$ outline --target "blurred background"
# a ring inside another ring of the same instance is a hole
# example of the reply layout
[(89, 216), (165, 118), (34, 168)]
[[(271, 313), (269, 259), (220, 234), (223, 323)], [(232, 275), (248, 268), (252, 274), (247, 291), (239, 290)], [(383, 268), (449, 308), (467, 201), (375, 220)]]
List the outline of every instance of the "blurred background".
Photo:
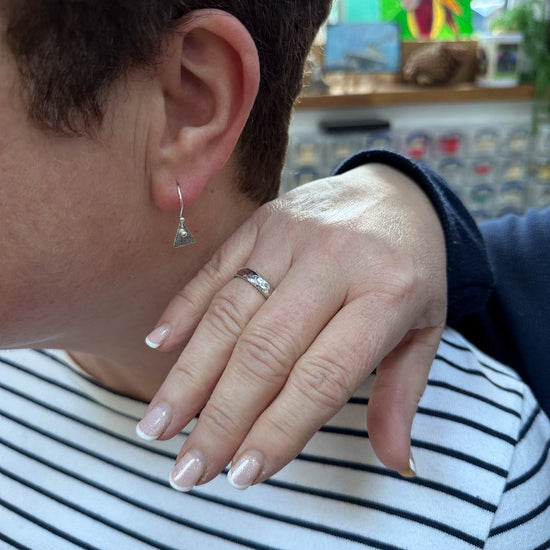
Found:
[(340, 162), (357, 150), (368, 148), (390, 148), (423, 162), (444, 176), (478, 221), (511, 213), (522, 213), (531, 206), (550, 207), (550, 99), (549, 0), (336, 0), (328, 24), (320, 33), (309, 58), (304, 91), (296, 106), (282, 185), (282, 192), (330, 174)]

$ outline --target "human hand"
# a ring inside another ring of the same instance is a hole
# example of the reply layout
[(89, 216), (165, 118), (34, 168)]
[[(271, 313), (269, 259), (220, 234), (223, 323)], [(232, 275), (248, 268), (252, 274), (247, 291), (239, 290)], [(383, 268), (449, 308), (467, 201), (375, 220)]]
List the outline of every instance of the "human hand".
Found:
[[(232, 460), (228, 480), (239, 489), (263, 481), (294, 459), (313, 435), (343, 407), (358, 386), (376, 367), (377, 373), (367, 410), (368, 436), (379, 459), (390, 468), (412, 476), (415, 468), (410, 451), (410, 430), (444, 326), (446, 314), (446, 264), (444, 236), (437, 215), (421, 189), (400, 172), (381, 164), (370, 164), (297, 189), (262, 207), (222, 246), (196, 276), (171, 302), (149, 339), (160, 351), (172, 351), (188, 340), (188, 344), (151, 403), (137, 431), (148, 439), (170, 439), (184, 428), (202, 408), (201, 415), (182, 448), (170, 479), (173, 486), (182, 491), (210, 481)], [(243, 265), (257, 271), (276, 289), (267, 301), (251, 284), (233, 276)]]

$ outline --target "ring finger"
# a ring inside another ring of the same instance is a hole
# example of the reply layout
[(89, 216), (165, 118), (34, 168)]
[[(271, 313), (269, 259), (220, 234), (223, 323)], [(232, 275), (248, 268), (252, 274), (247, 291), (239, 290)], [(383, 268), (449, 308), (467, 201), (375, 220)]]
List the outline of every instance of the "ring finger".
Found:
[[(259, 310), (238, 340), (229, 362), (210, 399), (203, 410), (193, 431), (182, 448), (173, 476), (174, 484), (182, 488), (189, 488), (190, 484), (205, 483), (217, 475), (226, 465), (243, 440), (255, 421), (279, 393), (284, 385), (293, 366), (345, 300), (346, 288), (341, 288), (327, 296), (320, 297), (311, 283), (311, 278), (303, 273), (311, 273), (297, 265), (290, 270), (273, 295)], [(335, 275), (325, 270), (321, 278), (318, 272), (314, 279), (325, 288), (336, 288), (337, 280), (327, 284), (326, 277)], [(190, 458), (197, 465), (197, 456), (202, 464), (195, 467), (193, 479), (185, 476)]]

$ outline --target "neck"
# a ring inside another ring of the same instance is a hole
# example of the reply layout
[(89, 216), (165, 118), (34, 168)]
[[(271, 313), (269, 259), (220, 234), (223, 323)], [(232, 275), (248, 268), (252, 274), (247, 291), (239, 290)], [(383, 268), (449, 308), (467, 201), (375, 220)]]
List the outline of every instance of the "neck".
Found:
[(142, 339), (139, 343), (137, 338), (134, 346), (129, 346), (124, 349), (112, 350), (107, 357), (84, 352), (69, 351), (72, 358), (82, 369), (105, 386), (125, 395), (148, 403), (158, 390), (163, 381), (176, 361), (181, 350), (165, 354), (148, 349)]
[[(153, 251), (146, 258), (143, 269), (121, 278), (116, 285), (110, 285), (106, 293), (100, 298), (95, 294), (73, 324), (78, 332), (69, 334), (56, 347), (67, 349), (75, 361), (87, 372), (103, 384), (123, 394), (146, 401), (150, 401), (175, 363), (187, 342), (183, 342), (180, 349), (170, 353), (164, 353), (147, 348), (145, 338), (152, 330), (170, 301), (196, 273), (230, 234), (250, 216), (258, 206), (242, 196), (236, 200), (232, 190), (230, 195), (218, 193), (210, 197), (207, 211), (189, 219), (189, 224), (198, 242), (184, 249), (170, 250), (161, 257)], [(216, 223), (212, 223), (211, 211), (217, 212)], [(170, 231), (175, 230), (177, 224), (170, 224)]]
[(170, 353), (164, 353), (150, 349), (145, 343), (145, 337), (154, 327), (171, 298), (183, 287), (186, 281), (181, 277), (142, 275), (139, 282), (129, 281), (124, 290), (109, 296), (100, 304), (85, 313), (90, 321), (74, 324), (79, 328), (78, 332), (67, 334), (58, 347), (65, 348), (76, 362), (89, 374), (104, 385), (120, 393), (148, 402), (156, 392), (181, 352), (186, 342), (182, 342), (182, 348)]

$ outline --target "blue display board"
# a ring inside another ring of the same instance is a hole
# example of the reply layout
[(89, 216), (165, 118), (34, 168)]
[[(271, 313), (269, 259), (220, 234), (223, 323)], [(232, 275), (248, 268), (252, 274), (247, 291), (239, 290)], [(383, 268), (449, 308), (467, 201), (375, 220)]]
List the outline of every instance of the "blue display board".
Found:
[(392, 23), (346, 23), (338, 25), (329, 25), (327, 29), (327, 37), (324, 60), (324, 71), (342, 71), (354, 73), (393, 72), (398, 72), (400, 68), (401, 54), (400, 42), (401, 36), (399, 26)]

